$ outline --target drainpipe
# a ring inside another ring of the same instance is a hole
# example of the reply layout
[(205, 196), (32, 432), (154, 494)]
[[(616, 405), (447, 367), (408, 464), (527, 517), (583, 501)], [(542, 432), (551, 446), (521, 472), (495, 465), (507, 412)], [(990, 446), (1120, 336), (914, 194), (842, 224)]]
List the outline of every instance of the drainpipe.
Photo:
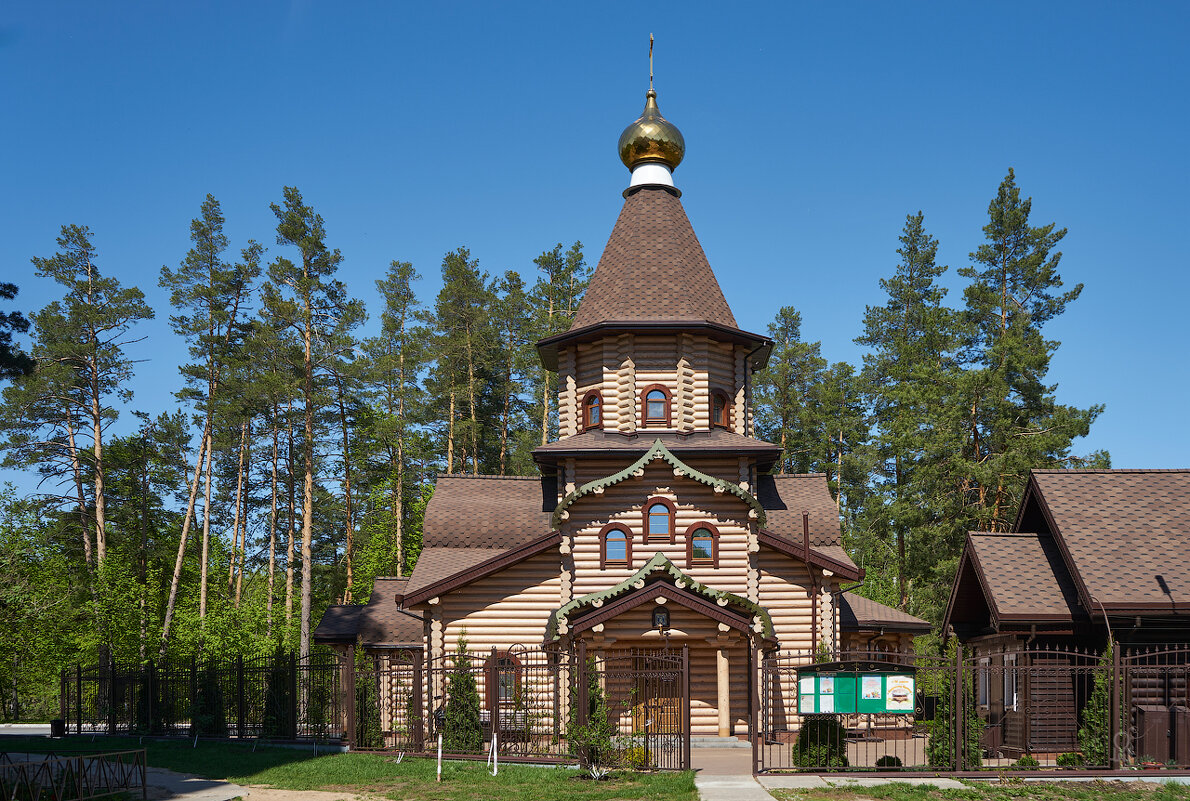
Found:
[(809, 524), (809, 515), (808, 510), (803, 510), (802, 514), (803, 530), (803, 553), (806, 565), (812, 583), (811, 636), (812, 654), (816, 656), (818, 645), (818, 592), (819, 588), (817, 576), (810, 563)]

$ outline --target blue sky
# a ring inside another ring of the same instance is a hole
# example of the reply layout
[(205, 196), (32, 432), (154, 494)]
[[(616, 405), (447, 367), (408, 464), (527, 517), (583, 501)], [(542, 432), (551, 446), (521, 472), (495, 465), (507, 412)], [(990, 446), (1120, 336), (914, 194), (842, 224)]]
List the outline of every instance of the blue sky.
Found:
[(800, 309), (806, 338), (821, 340), (826, 358), (859, 362), (858, 334), (865, 305), (882, 302), (878, 281), (892, 272), (905, 214), (923, 210), (957, 303), (963, 282), (954, 273), (980, 243), (988, 203), (1010, 165), (1034, 203), (1032, 221), (1067, 227), (1061, 275), (1087, 289), (1047, 333), (1062, 343), (1051, 369), (1060, 402), (1108, 407), (1079, 451), (1107, 448), (1116, 467), (1186, 467), (1190, 442), (1183, 420), (1190, 378), (1184, 351), (1190, 271), (1185, 232), (1190, 215), (1190, 70), (1185, 59), (1190, 5), (1182, 3), (911, 3), (639, 4), (159, 3), (7, 2), (0, 9), (0, 153), (0, 276), (22, 287), (16, 308), (37, 309), (57, 296), (54, 285), (34, 277), (30, 257), (51, 255), (64, 222), (91, 226), (104, 272), (142, 288), (159, 314), (130, 353), (141, 363), (132, 408), (155, 412), (171, 407), (184, 347), (169, 331), (167, 297), (156, 285), (161, 265), (176, 265), (188, 248), (188, 224), (208, 191), (222, 202), (234, 251), (256, 237), (276, 255), (269, 204), (295, 184), (326, 221), (329, 243), (343, 251), (342, 280), (375, 311), (375, 282), (392, 259), (411, 260), (423, 275), (421, 296), (432, 300), (443, 253), (464, 244), (490, 273), (516, 268), (532, 281), (532, 258), (555, 243), (582, 240), (594, 265), (617, 215), (628, 174), (614, 153), (619, 132), (644, 106), (648, 33), (655, 33), (659, 107), (686, 135), (687, 158), (674, 175), (686, 208), (742, 328), (762, 332), (782, 304)]

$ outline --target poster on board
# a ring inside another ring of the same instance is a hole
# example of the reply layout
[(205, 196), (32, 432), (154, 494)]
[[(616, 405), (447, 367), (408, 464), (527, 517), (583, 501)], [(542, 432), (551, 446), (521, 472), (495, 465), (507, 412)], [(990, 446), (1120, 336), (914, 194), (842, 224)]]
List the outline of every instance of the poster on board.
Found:
[(832, 675), (820, 675), (819, 678), (818, 693), (826, 695), (833, 695), (834, 691), (835, 677)]
[(888, 675), (886, 681), (886, 693), (885, 706), (890, 711), (912, 711), (914, 705), (915, 689), (913, 676), (901, 675)]
[(872, 700), (879, 701), (883, 695), (882, 677), (879, 675), (863, 675), (861, 683), (861, 698), (864, 700)]

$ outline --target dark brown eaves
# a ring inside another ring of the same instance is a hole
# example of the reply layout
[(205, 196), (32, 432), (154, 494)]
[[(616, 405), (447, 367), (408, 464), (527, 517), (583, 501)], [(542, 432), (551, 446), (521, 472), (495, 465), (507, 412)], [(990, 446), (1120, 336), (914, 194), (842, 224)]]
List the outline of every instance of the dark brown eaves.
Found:
[(838, 561), (816, 551), (811, 547), (808, 556), (804, 551), (801, 544), (792, 542), (765, 529), (761, 529), (759, 536), (760, 544), (822, 569), (826, 569), (843, 578), (854, 581), (862, 580), (864, 574), (864, 570), (855, 566)]

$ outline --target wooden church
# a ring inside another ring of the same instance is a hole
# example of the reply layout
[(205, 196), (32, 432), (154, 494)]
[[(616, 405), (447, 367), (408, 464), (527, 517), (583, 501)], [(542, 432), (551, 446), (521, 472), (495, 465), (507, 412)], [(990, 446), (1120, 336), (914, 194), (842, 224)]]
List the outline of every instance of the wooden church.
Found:
[[(442, 475), (424, 516), (423, 550), (409, 580), (386, 588), (385, 603), (400, 606), (402, 626), (420, 616), (426, 659), (444, 657), (464, 635), (470, 648), (509, 653), (514, 647), (569, 648), (583, 642), (585, 652), (689, 647), (691, 735), (744, 735), (749, 717), (749, 679), (758, 653), (839, 648), (842, 586), (859, 580), (862, 574), (841, 546), (838, 513), (824, 474), (772, 475), (781, 448), (756, 437), (752, 412), (753, 374), (765, 366), (772, 342), (739, 327), (683, 208), (672, 174), (684, 156), (683, 136), (660, 112), (651, 88), (642, 114), (619, 138), (619, 155), (632, 174), (621, 211), (570, 329), (537, 343), (543, 364), (558, 374), (559, 437), (534, 451), (540, 477)], [(891, 642), (905, 644), (900, 618), (886, 625)], [(907, 631), (918, 632), (925, 622), (909, 617)], [(868, 646), (886, 630), (866, 635)]]

